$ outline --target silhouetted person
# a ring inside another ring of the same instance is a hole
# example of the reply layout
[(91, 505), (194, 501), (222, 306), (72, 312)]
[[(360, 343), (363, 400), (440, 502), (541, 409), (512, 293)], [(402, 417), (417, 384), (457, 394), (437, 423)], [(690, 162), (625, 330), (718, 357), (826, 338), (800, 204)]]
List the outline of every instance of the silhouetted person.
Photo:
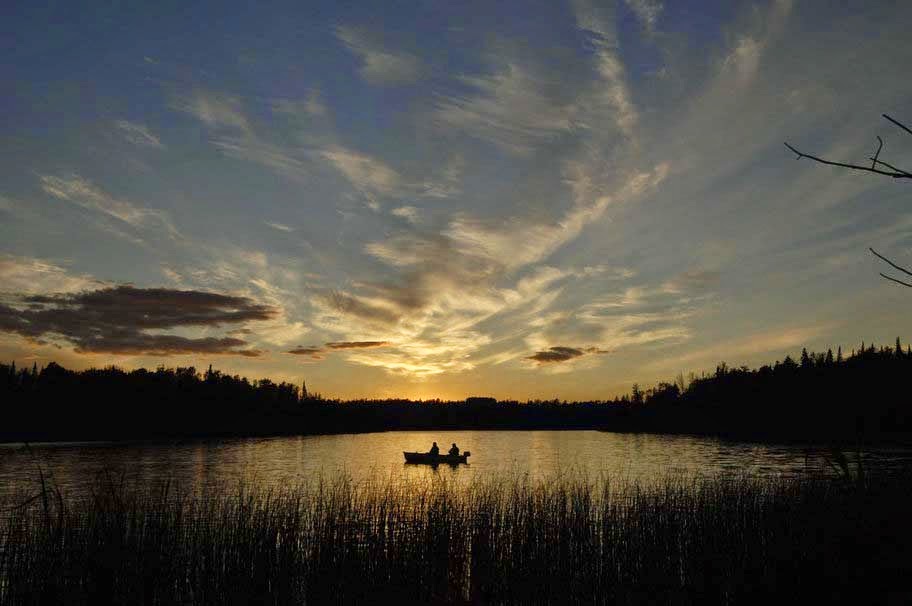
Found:
[(460, 452), (459, 449), (455, 443), (454, 442), (448, 452), (449, 456), (459, 456)]
[(439, 455), (439, 448), (436, 442), (433, 442), (433, 444), (430, 450), (429, 449), (429, 454), (436, 456)]

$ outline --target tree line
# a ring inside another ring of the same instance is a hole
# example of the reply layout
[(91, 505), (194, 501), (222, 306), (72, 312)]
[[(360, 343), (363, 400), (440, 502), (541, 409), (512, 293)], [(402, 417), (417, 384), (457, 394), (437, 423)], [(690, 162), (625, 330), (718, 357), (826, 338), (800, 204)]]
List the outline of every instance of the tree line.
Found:
[(806, 440), (903, 440), (912, 435), (912, 408), (907, 399), (908, 377), (912, 375), (912, 350), (897, 339), (894, 347), (863, 345), (844, 355), (841, 351), (803, 352), (797, 361), (790, 357), (756, 369), (719, 364), (714, 373), (662, 382), (645, 390), (634, 384), (631, 393), (611, 399), (579, 402), (554, 400), (504, 401), (481, 397), (460, 401), (389, 399), (329, 400), (290, 383), (228, 375), (211, 368), (201, 374), (193, 367), (124, 370), (113, 366), (72, 372), (51, 361), (46, 367), (17, 368), (15, 364), (0, 364), (0, 441), (167, 438), (338, 433), (408, 429), (575, 429), (594, 428), (618, 431), (709, 434), (744, 438)]

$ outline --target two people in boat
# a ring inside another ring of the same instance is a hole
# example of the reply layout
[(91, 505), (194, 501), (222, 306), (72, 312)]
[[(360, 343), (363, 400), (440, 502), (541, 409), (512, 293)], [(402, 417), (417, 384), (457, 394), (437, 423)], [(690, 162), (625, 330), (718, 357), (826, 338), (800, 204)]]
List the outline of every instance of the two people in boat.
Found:
[[(448, 452), (448, 455), (453, 456), (459, 456), (460, 450), (454, 442)], [(439, 448), (436, 442), (434, 442), (428, 454), (436, 456), (440, 454)]]

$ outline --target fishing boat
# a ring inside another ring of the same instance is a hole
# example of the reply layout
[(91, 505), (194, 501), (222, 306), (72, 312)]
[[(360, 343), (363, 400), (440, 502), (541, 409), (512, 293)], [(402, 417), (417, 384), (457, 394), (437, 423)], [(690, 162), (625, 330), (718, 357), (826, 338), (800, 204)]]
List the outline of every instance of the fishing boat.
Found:
[(466, 451), (459, 455), (439, 454), (436, 455), (422, 452), (408, 452), (404, 451), (405, 462), (412, 464), (425, 464), (434, 465), (445, 464), (452, 465), (467, 464), (467, 460), (471, 453)]

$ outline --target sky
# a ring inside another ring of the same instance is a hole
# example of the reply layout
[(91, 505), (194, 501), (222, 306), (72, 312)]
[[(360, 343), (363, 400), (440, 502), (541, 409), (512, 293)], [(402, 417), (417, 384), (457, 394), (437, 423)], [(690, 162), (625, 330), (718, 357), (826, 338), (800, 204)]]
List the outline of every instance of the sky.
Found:
[(912, 137), (880, 117), (883, 112), (912, 124), (912, 86), (905, 75), (912, 60), (912, 2), (618, 0), (614, 1), (418, 2), (117, 3), (7, 2), (0, 15), (0, 359), (41, 366), (53, 360), (70, 368), (188, 366), (295, 382), (331, 397), (606, 399), (683, 373), (711, 371), (718, 362), (754, 366), (812, 349), (912, 338), (912, 291), (878, 276), (891, 269), (867, 251), (869, 245), (901, 264), (912, 265), (912, 183), (797, 160), (782, 142), (827, 158), (865, 164), (882, 136), (882, 158), (901, 167), (912, 167)]

